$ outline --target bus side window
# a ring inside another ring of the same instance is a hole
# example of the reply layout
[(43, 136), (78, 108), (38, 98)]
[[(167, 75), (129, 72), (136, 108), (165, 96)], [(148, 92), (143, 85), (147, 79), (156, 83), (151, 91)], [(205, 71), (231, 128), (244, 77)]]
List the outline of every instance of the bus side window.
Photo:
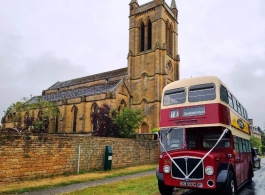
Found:
[(239, 114), (241, 115), (241, 106), (239, 102), (237, 102), (237, 109)]
[(244, 115), (246, 120), (248, 120), (247, 113), (245, 109), (246, 108), (242, 108), (244, 109)]
[(247, 152), (251, 152), (251, 145), (249, 140), (245, 141), (247, 142)]
[(220, 87), (220, 99), (226, 103), (229, 104), (228, 96), (228, 92), (226, 88), (222, 85)]
[(244, 139), (242, 139), (242, 146), (243, 152), (247, 152), (246, 140)]
[(238, 111), (237, 108), (237, 99), (236, 101), (235, 97), (231, 96), (233, 97), (233, 108), (237, 111)]
[(240, 153), (243, 152), (242, 143), (242, 139), (238, 137), (237, 140), (238, 138), (239, 150)]
[(233, 101), (232, 96), (230, 92), (228, 92), (228, 97), (229, 105), (232, 109), (233, 107)]
[(239, 145), (237, 137), (234, 136), (234, 147), (237, 153), (238, 151), (239, 153)]
[(243, 118), (247, 118), (245, 116), (245, 111), (243, 106), (241, 104), (241, 109)]

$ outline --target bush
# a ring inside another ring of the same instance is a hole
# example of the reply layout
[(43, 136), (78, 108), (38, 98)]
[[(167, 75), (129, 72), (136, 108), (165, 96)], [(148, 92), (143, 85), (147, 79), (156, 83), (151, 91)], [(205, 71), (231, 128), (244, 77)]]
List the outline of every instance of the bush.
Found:
[(261, 143), (260, 139), (257, 138), (253, 136), (251, 136), (250, 143), (251, 141), (251, 146), (254, 147), (258, 148), (259, 152), (261, 148)]
[(153, 128), (151, 131), (151, 133), (157, 133), (159, 130), (159, 128)]
[(111, 111), (109, 106), (107, 104), (103, 104), (99, 109), (97, 113), (92, 113), (91, 116), (93, 124), (97, 124), (96, 131), (92, 134), (96, 136), (107, 137), (120, 137), (118, 129), (116, 125), (114, 124), (113, 123), (111, 116), (113, 115), (114, 111)]
[(142, 119), (143, 121), (144, 116), (144, 114), (143, 116), (140, 109), (138, 109), (134, 110), (130, 108), (123, 108), (119, 114), (115, 117), (113, 119), (113, 123), (117, 125), (120, 133), (120, 136), (126, 138), (132, 138), (136, 135), (135, 130), (137, 130), (140, 126)]
[(265, 146), (261, 146), (261, 152), (264, 153), (265, 153)]

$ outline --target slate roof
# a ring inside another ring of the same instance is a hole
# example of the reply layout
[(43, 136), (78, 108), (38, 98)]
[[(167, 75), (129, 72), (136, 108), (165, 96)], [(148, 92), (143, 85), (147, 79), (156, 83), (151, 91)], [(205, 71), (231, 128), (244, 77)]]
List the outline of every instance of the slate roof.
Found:
[(66, 87), (76, 85), (87, 83), (93, 81), (115, 77), (122, 76), (126, 76), (128, 73), (127, 67), (125, 68), (119, 69), (107, 72), (97, 74), (84, 77), (74, 79), (61, 82), (58, 81), (58, 82), (51, 86), (48, 90), (57, 89), (62, 87)]
[(253, 132), (254, 133), (258, 135), (261, 135), (261, 133), (257, 130), (254, 129)]
[[(105, 92), (114, 90), (114, 88), (123, 80), (118, 80), (116, 81), (110, 82), (108, 83), (100, 84), (88, 87), (86, 87), (70, 90), (52, 94), (44, 95), (42, 97), (43, 100), (48, 101), (59, 101), (65, 99), (70, 99), (84, 96), (88, 96), (93, 95), (105, 93)], [(36, 102), (39, 97), (37, 96), (35, 96), (28, 102), (32, 103)]]

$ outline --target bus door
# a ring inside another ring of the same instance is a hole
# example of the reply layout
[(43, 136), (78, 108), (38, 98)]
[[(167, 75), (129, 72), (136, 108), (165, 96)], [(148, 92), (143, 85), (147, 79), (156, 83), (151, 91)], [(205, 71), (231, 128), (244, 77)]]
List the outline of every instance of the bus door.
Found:
[(244, 179), (243, 168), (244, 168), (243, 163), (244, 161), (242, 146), (241, 138), (235, 137), (234, 135), (234, 149), (236, 150), (235, 163), (235, 169), (237, 182), (237, 186), (238, 186), (244, 181), (243, 177)]

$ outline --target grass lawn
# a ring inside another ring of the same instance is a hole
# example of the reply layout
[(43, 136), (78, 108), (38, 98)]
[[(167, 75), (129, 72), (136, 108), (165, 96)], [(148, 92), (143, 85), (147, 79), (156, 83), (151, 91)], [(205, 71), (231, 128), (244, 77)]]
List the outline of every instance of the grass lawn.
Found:
[(27, 180), (16, 182), (4, 184), (0, 184), (0, 194), (22, 193), (25, 192), (35, 190), (51, 188), (52, 187), (63, 186), (71, 184), (102, 179), (116, 177), (130, 174), (137, 173), (150, 170), (154, 170), (157, 166), (157, 164), (152, 164), (154, 165), (145, 165), (120, 169), (114, 169), (110, 171), (98, 171), (79, 174), (67, 175), (56, 176), (48, 178), (38, 179)]
[(117, 182), (109, 184), (99, 185), (101, 186), (90, 187), (86, 189), (69, 193), (61, 194), (64, 195), (105, 195), (103, 194), (112, 195), (118, 195), (116, 194), (123, 195), (159, 195), (158, 191), (157, 182), (156, 176), (147, 176), (149, 177), (144, 177), (122, 181)]

